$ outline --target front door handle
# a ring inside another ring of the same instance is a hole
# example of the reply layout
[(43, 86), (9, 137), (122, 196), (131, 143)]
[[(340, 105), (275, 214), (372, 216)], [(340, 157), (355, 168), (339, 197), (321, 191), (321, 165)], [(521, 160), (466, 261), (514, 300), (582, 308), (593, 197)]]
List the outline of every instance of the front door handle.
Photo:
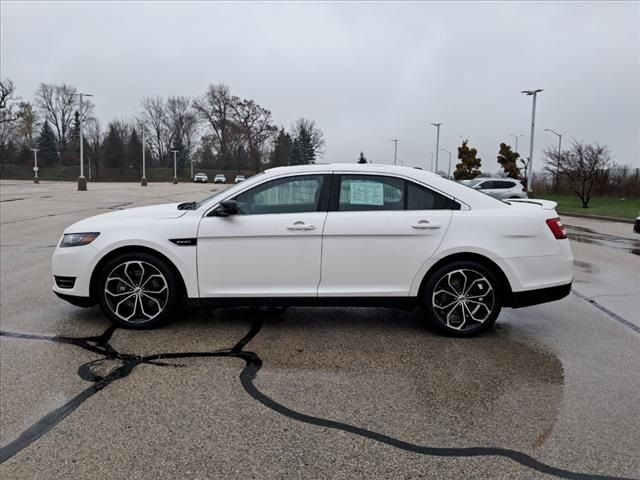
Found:
[(310, 224), (306, 224), (302, 221), (297, 221), (292, 224), (288, 226), (287, 225), (287, 230), (294, 231), (306, 231), (315, 230), (315, 225)]
[(427, 220), (420, 220), (415, 224), (411, 226), (411, 227), (415, 229), (428, 230), (433, 230), (438, 229), (442, 226), (440, 224), (431, 222)]

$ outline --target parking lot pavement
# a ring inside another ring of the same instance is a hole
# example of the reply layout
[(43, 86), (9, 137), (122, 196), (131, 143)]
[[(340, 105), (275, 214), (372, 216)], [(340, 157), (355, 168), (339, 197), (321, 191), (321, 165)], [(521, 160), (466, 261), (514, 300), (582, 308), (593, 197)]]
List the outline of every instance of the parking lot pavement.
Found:
[(452, 340), (420, 326), (417, 312), (370, 308), (293, 308), (281, 317), (247, 309), (181, 310), (177, 321), (157, 331), (131, 331), (112, 328), (97, 308), (79, 309), (57, 299), (50, 291), (50, 255), (65, 226), (77, 220), (124, 204), (135, 206), (207, 196), (216, 185), (153, 184), (145, 189), (133, 184), (90, 184), (88, 192), (75, 192), (75, 184), (2, 181), (0, 185), (0, 328), (0, 477), (5, 478), (364, 478), (640, 478), (640, 333), (633, 328), (639, 322), (628, 302), (638, 293), (640, 262), (632, 235), (625, 238), (616, 225), (578, 223), (567, 217), (576, 259), (576, 293), (558, 302), (524, 309), (503, 311), (495, 329), (478, 338)]

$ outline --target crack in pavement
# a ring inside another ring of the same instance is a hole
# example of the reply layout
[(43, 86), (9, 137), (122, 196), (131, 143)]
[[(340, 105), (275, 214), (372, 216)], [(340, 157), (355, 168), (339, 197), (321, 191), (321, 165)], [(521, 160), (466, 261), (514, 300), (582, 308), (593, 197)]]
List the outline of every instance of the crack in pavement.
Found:
[[(293, 410), (271, 398), (257, 388), (254, 381), (263, 364), (261, 358), (254, 352), (243, 350), (261, 330), (264, 320), (260, 317), (253, 321), (249, 331), (232, 348), (209, 351), (189, 352), (172, 352), (147, 355), (135, 355), (119, 352), (109, 343), (117, 327), (111, 325), (101, 335), (85, 337), (50, 336), (4, 331), (0, 331), (0, 336), (21, 340), (44, 341), (73, 345), (103, 356), (103, 358), (82, 364), (78, 370), (78, 375), (83, 379), (94, 383), (63, 405), (45, 415), (11, 442), (0, 449), (0, 465), (43, 436), (78, 408), (88, 399), (114, 382), (127, 376), (139, 365), (146, 364), (164, 367), (181, 367), (185, 365), (166, 363), (161, 360), (174, 360), (190, 358), (217, 357), (241, 358), (246, 363), (240, 374), (241, 385), (247, 394), (267, 408), (290, 419), (307, 424), (345, 432), (412, 453), (431, 456), (463, 458), (492, 456), (510, 459), (529, 469), (561, 478), (581, 480), (632, 480), (619, 477), (575, 472), (546, 464), (523, 452), (507, 448), (493, 447), (434, 447), (415, 444), (380, 433), (338, 421), (313, 416)], [(121, 365), (102, 376), (93, 369), (106, 359), (119, 361)]]

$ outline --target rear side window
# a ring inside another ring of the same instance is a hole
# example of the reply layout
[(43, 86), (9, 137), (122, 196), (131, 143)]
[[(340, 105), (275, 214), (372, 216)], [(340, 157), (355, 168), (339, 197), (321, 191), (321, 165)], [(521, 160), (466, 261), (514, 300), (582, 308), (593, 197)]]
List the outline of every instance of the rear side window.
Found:
[(509, 181), (493, 181), (493, 187), (491, 188), (504, 189), (509, 189), (514, 187), (516, 183)]
[(418, 185), (411, 182), (407, 182), (407, 210), (459, 210), (460, 206), (458, 203), (438, 193), (424, 187)]
[(392, 210), (460, 210), (460, 205), (456, 202), (427, 188), (406, 180), (393, 177), (369, 175), (341, 175), (339, 188), (338, 211), (369, 211)]
[(343, 211), (395, 210), (403, 210), (405, 202), (404, 185), (404, 180), (391, 177), (363, 175), (342, 175), (341, 179), (338, 210)]

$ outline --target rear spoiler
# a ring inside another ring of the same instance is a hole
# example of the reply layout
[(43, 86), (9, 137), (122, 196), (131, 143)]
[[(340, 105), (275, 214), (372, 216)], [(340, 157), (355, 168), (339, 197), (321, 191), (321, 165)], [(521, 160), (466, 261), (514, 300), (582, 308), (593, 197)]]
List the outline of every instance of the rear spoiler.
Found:
[(557, 206), (557, 202), (547, 200), (537, 199), (511, 199), (505, 200), (509, 203), (515, 202), (520, 203), (526, 203), (533, 204), (541, 206), (545, 210), (554, 210)]

